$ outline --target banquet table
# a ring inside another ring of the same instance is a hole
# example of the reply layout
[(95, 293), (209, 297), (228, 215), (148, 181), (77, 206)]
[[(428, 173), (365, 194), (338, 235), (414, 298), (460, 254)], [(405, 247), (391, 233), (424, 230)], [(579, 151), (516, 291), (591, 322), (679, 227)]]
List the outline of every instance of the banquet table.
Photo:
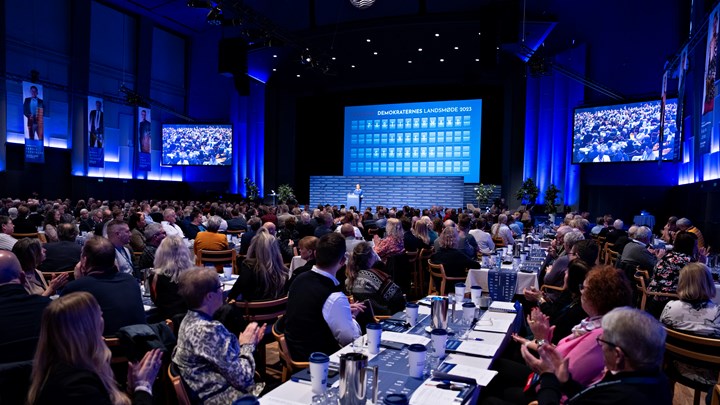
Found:
[[(466, 283), (467, 288), (474, 286), (480, 286), (483, 291), (489, 291), (488, 278), (489, 268), (481, 268), (479, 269), (470, 269), (467, 276)], [(522, 294), (524, 289), (532, 287), (539, 288), (536, 273), (532, 273), (518, 272), (516, 290), (516, 294)], [(501, 269), (512, 271), (512, 265), (503, 265)]]
[[(385, 325), (394, 325), (405, 320), (405, 314), (401, 312), (390, 318), (396, 322), (383, 323), (382, 342), (403, 343), (394, 348), (382, 348), (377, 355), (370, 354), (365, 346), (366, 338), (362, 337), (330, 356), (330, 370), (336, 370), (339, 366), (339, 356), (344, 353), (361, 351), (369, 357), (368, 366), (377, 365), (379, 369), (378, 386), (378, 404), (383, 403), (384, 396), (391, 393), (401, 393), (407, 395), (411, 404), (416, 405), (448, 403), (476, 403), (480, 387), (486, 385), (497, 373), (489, 369), (492, 361), (502, 353), (511, 333), (517, 331), (523, 317), (521, 308), (518, 314), (511, 312), (490, 310), (484, 311), (476, 309), (476, 322), (473, 326), (461, 323), (462, 311), (460, 304), (455, 304), (456, 311), (449, 310), (448, 317), (449, 331), (454, 334), (448, 338), (448, 354), (439, 363), (437, 358), (431, 367), (433, 374), (441, 372), (456, 376), (474, 379), (478, 384), (471, 387), (472, 391), (464, 397), (464, 402), (457, 398), (448, 400), (448, 395), (458, 396), (457, 392), (453, 393), (434, 387), (430, 384), (432, 377), (427, 375), (420, 378), (413, 378), (408, 375), (407, 347), (402, 344), (419, 343), (431, 347), (432, 343), (427, 331), (431, 322), (429, 302), (430, 296), (420, 301), (418, 321), (415, 326), (402, 332), (393, 332), (385, 329)], [(296, 373), (290, 380), (259, 398), (262, 405), (272, 404), (290, 405), (314, 403), (307, 369)], [(335, 387), (339, 386), (339, 377), (328, 375), (328, 386)], [(506, 307), (512, 307), (513, 303), (505, 303)]]

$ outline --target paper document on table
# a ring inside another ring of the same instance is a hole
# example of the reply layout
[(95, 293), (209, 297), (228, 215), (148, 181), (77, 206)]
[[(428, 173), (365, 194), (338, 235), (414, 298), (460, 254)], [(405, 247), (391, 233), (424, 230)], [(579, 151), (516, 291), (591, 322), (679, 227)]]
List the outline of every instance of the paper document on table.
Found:
[(146, 312), (154, 308), (152, 307), (154, 306), (144, 305), (143, 305), (144, 311), (146, 311)]
[(468, 340), (480, 341), (486, 344), (495, 345), (499, 346), (502, 344), (506, 337), (504, 334), (487, 332), (475, 331), (471, 331), (468, 335)]
[(382, 340), (392, 341), (409, 345), (412, 344), (416, 344), (427, 345), (430, 341), (430, 339), (422, 336), (402, 333), (382, 331)]
[(312, 403), (312, 398), (314, 395), (311, 390), (311, 384), (308, 382), (297, 383), (297, 382), (288, 381), (288, 382), (279, 386), (267, 394), (260, 398), (260, 405), (304, 405)]
[(429, 306), (423, 305), (419, 305), (418, 308), (418, 314), (421, 315), (430, 315), (431, 313), (431, 309)]
[(512, 302), (493, 301), (489, 307), (489, 310), (495, 312), (504, 312), (515, 313), (516, 311), (515, 307), (513, 302)]
[(475, 379), (478, 385), (487, 386), (490, 382), (498, 373), (497, 371), (479, 368), (478, 367), (456, 364), (446, 361), (437, 369), (440, 371), (447, 374)]
[(513, 321), (502, 317), (495, 317), (496, 313), (491, 314), (489, 317), (487, 312), (482, 319), (478, 320), (474, 328), (475, 331), (482, 331), (500, 333), (507, 333)]
[(500, 345), (494, 345), (488, 344), (478, 341), (467, 341), (451, 340), (447, 342), (447, 350), (449, 351), (484, 357), (493, 357), (496, 353)]
[(487, 358), (483, 358), (477, 357), (467, 356), (460, 354), (448, 354), (446, 358), (445, 357), (445, 362), (461, 365), (471, 366), (475, 368), (484, 369), (488, 369), (493, 359)]
[(450, 404), (461, 401), (460, 392), (451, 390), (438, 388), (434, 385), (427, 382), (414, 391), (409, 401), (411, 405), (427, 405)]

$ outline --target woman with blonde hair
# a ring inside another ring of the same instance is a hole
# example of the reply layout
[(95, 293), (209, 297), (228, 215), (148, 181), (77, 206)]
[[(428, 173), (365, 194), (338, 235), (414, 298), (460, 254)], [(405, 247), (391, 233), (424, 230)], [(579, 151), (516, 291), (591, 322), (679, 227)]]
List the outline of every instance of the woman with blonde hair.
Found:
[(382, 239), (376, 234), (373, 240), (374, 244), (374, 250), (383, 261), (387, 261), (389, 257), (399, 254), (404, 250), (403, 231), (400, 221), (396, 218), (388, 218), (385, 229), (385, 238)]
[(712, 301), (716, 294), (716, 290), (710, 269), (704, 264), (695, 262), (686, 265), (680, 270), (677, 291), (679, 299), (668, 302), (664, 308), (660, 317), (662, 323), (674, 329), (704, 336), (720, 337), (720, 307)]
[(278, 242), (265, 227), (261, 227), (251, 241), (246, 258), (241, 264), (238, 278), (229, 293), (228, 299), (248, 301), (279, 299), (287, 293), (285, 286), (288, 278), (288, 270), (284, 265)]
[[(121, 405), (130, 404), (131, 400), (119, 389), (110, 366), (111, 353), (104, 341), (102, 335), (104, 324), (99, 305), (93, 296), (86, 292), (76, 292), (56, 299), (47, 307), (43, 315), (38, 346), (34, 359), (30, 390), (28, 396), (28, 403), (33, 405), (66, 403), (81, 404), (106, 404)], [(157, 349), (148, 352), (139, 363), (130, 363), (128, 371), (128, 386), (134, 392), (132, 404), (152, 404), (152, 386), (161, 364), (161, 351)]]
[(167, 236), (161, 242), (155, 254), (154, 267), (150, 280), (150, 294), (153, 301), (157, 307), (159, 314), (163, 319), (167, 319), (171, 318), (175, 315), (187, 312), (187, 308), (183, 298), (178, 294), (179, 286), (178, 284), (180, 275), (184, 272), (192, 268), (193, 264), (190, 257), (190, 252), (183, 239), (178, 236)]
[[(404, 241), (405, 248), (409, 251), (412, 250), (418, 250), (425, 248), (431, 248), (431, 243), (430, 238), (428, 234), (428, 226), (426, 222), (421, 220), (417, 220), (412, 226), (412, 228), (409, 232), (405, 234)], [(415, 248), (411, 250), (411, 246)]]

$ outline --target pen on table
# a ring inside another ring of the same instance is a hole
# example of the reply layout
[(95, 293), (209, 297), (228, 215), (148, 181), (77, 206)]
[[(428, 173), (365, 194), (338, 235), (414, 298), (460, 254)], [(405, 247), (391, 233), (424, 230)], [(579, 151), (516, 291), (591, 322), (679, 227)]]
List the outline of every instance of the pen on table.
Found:
[(484, 339), (482, 338), (472, 338), (472, 340), (479, 341), (484, 341)]
[(291, 381), (298, 383), (304, 384), (307, 385), (312, 385), (311, 381), (305, 380), (300, 379), (296, 377), (291, 377)]

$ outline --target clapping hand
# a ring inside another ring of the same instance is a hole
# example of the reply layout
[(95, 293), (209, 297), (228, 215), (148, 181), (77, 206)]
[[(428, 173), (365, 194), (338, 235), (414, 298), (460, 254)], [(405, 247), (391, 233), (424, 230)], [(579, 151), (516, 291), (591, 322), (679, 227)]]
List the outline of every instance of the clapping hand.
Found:
[(558, 380), (562, 383), (568, 382), (569, 376), (568, 367), (569, 359), (563, 358), (554, 345), (550, 344), (546, 344), (541, 346), (538, 350), (540, 357), (538, 358), (531, 354), (527, 347), (521, 345), (521, 353), (528, 366), (537, 374), (550, 373), (554, 373)]
[(542, 296), (542, 292), (533, 287), (528, 288), (524, 288), (523, 290), (523, 294), (526, 300), (532, 302), (537, 302)]
[(147, 352), (139, 363), (130, 362), (128, 369), (128, 387), (134, 391), (138, 387), (145, 387), (151, 389), (162, 363), (162, 351), (159, 349), (154, 349)]
[(358, 314), (363, 312), (366, 308), (366, 306), (361, 302), (357, 302), (350, 304), (350, 307), (353, 318), (355, 318)]
[(536, 339), (544, 339), (551, 342), (555, 328), (555, 326), (550, 326), (549, 317), (542, 313), (539, 308), (535, 307), (528, 316), (527, 319), (528, 324)]
[(251, 322), (239, 336), (238, 338), (240, 345), (247, 344), (251, 344), (256, 345), (263, 339), (266, 327), (266, 324), (263, 324), (260, 328), (256, 322)]

